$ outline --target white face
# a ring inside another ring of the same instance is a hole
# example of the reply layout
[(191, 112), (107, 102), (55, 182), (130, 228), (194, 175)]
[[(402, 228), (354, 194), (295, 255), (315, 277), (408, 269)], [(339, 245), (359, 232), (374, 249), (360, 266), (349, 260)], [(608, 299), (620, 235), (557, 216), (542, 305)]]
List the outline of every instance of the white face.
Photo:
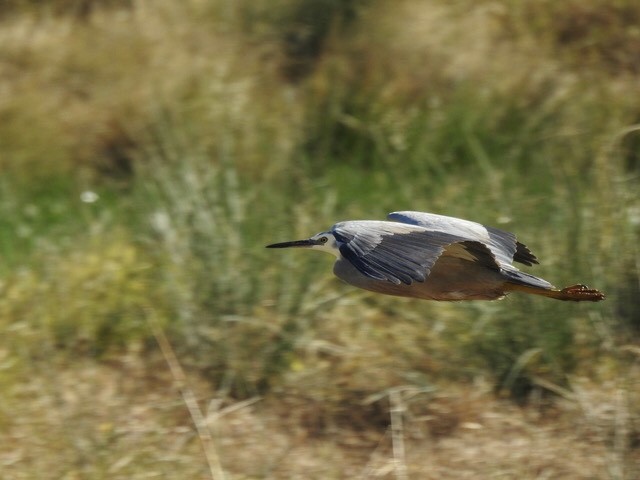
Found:
[(310, 237), (310, 239), (319, 243), (317, 245), (313, 245), (309, 248), (316, 250), (323, 251), (334, 255), (340, 259), (340, 254), (337, 242), (332, 232), (322, 232)]

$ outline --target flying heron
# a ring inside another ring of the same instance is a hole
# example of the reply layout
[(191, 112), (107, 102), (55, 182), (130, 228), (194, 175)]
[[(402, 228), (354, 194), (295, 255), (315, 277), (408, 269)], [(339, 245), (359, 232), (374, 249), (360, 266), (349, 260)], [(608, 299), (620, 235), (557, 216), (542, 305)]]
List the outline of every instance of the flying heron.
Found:
[(271, 244), (267, 248), (303, 247), (327, 252), (337, 256), (333, 273), (347, 283), (366, 290), (391, 295), (443, 301), (478, 300), (492, 300), (501, 298), (514, 291), (543, 296), (566, 301), (601, 301), (606, 297), (599, 291), (580, 284), (558, 289), (545, 280), (520, 271), (512, 263), (517, 262), (530, 266), (539, 263), (535, 255), (511, 233), (470, 221), (436, 214), (408, 211), (390, 213), (387, 221), (346, 221), (335, 224), (330, 230), (316, 234), (308, 239)]

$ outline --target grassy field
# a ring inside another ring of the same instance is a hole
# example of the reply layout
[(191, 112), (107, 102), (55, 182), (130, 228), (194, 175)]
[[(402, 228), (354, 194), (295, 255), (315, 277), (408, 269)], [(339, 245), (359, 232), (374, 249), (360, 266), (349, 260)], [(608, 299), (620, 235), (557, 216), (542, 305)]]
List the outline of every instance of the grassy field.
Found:
[[(10, 0), (0, 4), (0, 463), (2, 479), (140, 479), (144, 478), (285, 479), (390, 478), (399, 479), (632, 479), (640, 477), (640, 31), (640, 7), (632, 0), (547, 1), (337, 0), (153, 0)], [(345, 219), (383, 219), (388, 212), (407, 208), (468, 218), (515, 232), (542, 261), (532, 272), (559, 286), (582, 282), (607, 292), (606, 302), (584, 305), (514, 295), (498, 302), (438, 303), (377, 296), (346, 286), (332, 276), (329, 256), (263, 249), (267, 243), (307, 237)]]

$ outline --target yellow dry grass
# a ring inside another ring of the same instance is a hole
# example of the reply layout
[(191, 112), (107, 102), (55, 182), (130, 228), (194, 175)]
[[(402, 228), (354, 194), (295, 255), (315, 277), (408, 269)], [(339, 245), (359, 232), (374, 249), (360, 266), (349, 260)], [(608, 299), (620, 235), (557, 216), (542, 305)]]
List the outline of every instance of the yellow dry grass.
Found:
[[(24, 370), (23, 381), (4, 390), (0, 460), (5, 478), (22, 479), (95, 478), (212, 478), (194, 426), (174, 382), (160, 357), (130, 354), (109, 362), (56, 363)], [(608, 478), (633, 478), (632, 465), (640, 459), (635, 451), (627, 459), (619, 444), (628, 430), (632, 406), (623, 389), (611, 383), (600, 385), (586, 379), (576, 379), (575, 399), (568, 399), (546, 409), (516, 407), (510, 401), (496, 399), (482, 384), (471, 386), (449, 386), (421, 400), (429, 409), (421, 415), (405, 415), (402, 431), (406, 452), (403, 460), (409, 478), (440, 479), (502, 478), (525, 479), (554, 478), (579, 479)], [(397, 478), (391, 432), (386, 426), (359, 430), (345, 422), (314, 433), (301, 416), (313, 417), (322, 404), (303, 401), (284, 404), (274, 396), (240, 401), (218, 396), (206, 379), (191, 375), (186, 382), (197, 398), (213, 440), (226, 479), (285, 478), (290, 479)], [(408, 401), (410, 392), (401, 392), (401, 402)]]

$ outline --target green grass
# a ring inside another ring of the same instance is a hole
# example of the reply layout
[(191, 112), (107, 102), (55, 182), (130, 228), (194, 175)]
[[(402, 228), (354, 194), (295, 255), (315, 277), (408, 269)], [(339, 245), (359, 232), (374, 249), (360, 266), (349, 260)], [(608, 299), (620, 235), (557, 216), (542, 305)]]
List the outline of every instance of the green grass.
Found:
[[(633, 478), (638, 434), (637, 387), (627, 375), (637, 369), (639, 268), (638, 118), (637, 73), (632, 66), (637, 44), (629, 19), (639, 9), (631, 1), (553, 4), (528, 2), (458, 3), (405, 1), (392, 8), (382, 2), (280, 2), (272, 9), (264, 2), (210, 2), (94, 3), (80, 16), (73, 2), (52, 1), (42, 10), (30, 2), (12, 2), (0, 24), (0, 87), (11, 94), (0, 99), (0, 255), (0, 326), (7, 334), (0, 343), (0, 385), (11, 394), (0, 423), (11, 432), (39, 432), (16, 421), (33, 415), (37, 404), (20, 407), (22, 379), (42, 388), (35, 401), (48, 402), (74, 388), (48, 385), (58, 371), (70, 381), (84, 361), (101, 369), (124, 361), (132, 369), (157, 365), (157, 350), (146, 320), (151, 314), (164, 326), (184, 367), (230, 403), (260, 395), (277, 411), (291, 407), (291, 425), (321, 436), (345, 429), (382, 432), (388, 423), (390, 388), (405, 389), (409, 414), (447, 436), (465, 422), (478, 423), (472, 400), (445, 415), (438, 401), (480, 384), (495, 395), (552, 411), (568, 399), (582, 408), (598, 403), (575, 386), (577, 377), (616, 394), (615, 409), (630, 425), (608, 444), (610, 418), (581, 414), (598, 433), (596, 444), (609, 452), (609, 478)], [(541, 258), (541, 265), (529, 270), (560, 286), (583, 282), (607, 292), (607, 302), (580, 306), (514, 295), (500, 302), (459, 304), (421, 302), (367, 294), (340, 283), (331, 274), (331, 259), (325, 256), (263, 249), (270, 242), (306, 237), (344, 219), (382, 219), (390, 210), (413, 209), (464, 217), (513, 231)], [(104, 478), (123, 445), (85, 415), (57, 410), (90, 441), (71, 456), (72, 435), (63, 449), (67, 463), (90, 465), (85, 478)], [(570, 31), (565, 19), (578, 14), (583, 22)], [(91, 450), (106, 452), (104, 461), (87, 458)], [(326, 13), (321, 23), (310, 21), (318, 7)], [(141, 451), (131, 462), (157, 458)], [(87, 190), (98, 194), (94, 202), (82, 201)]]

